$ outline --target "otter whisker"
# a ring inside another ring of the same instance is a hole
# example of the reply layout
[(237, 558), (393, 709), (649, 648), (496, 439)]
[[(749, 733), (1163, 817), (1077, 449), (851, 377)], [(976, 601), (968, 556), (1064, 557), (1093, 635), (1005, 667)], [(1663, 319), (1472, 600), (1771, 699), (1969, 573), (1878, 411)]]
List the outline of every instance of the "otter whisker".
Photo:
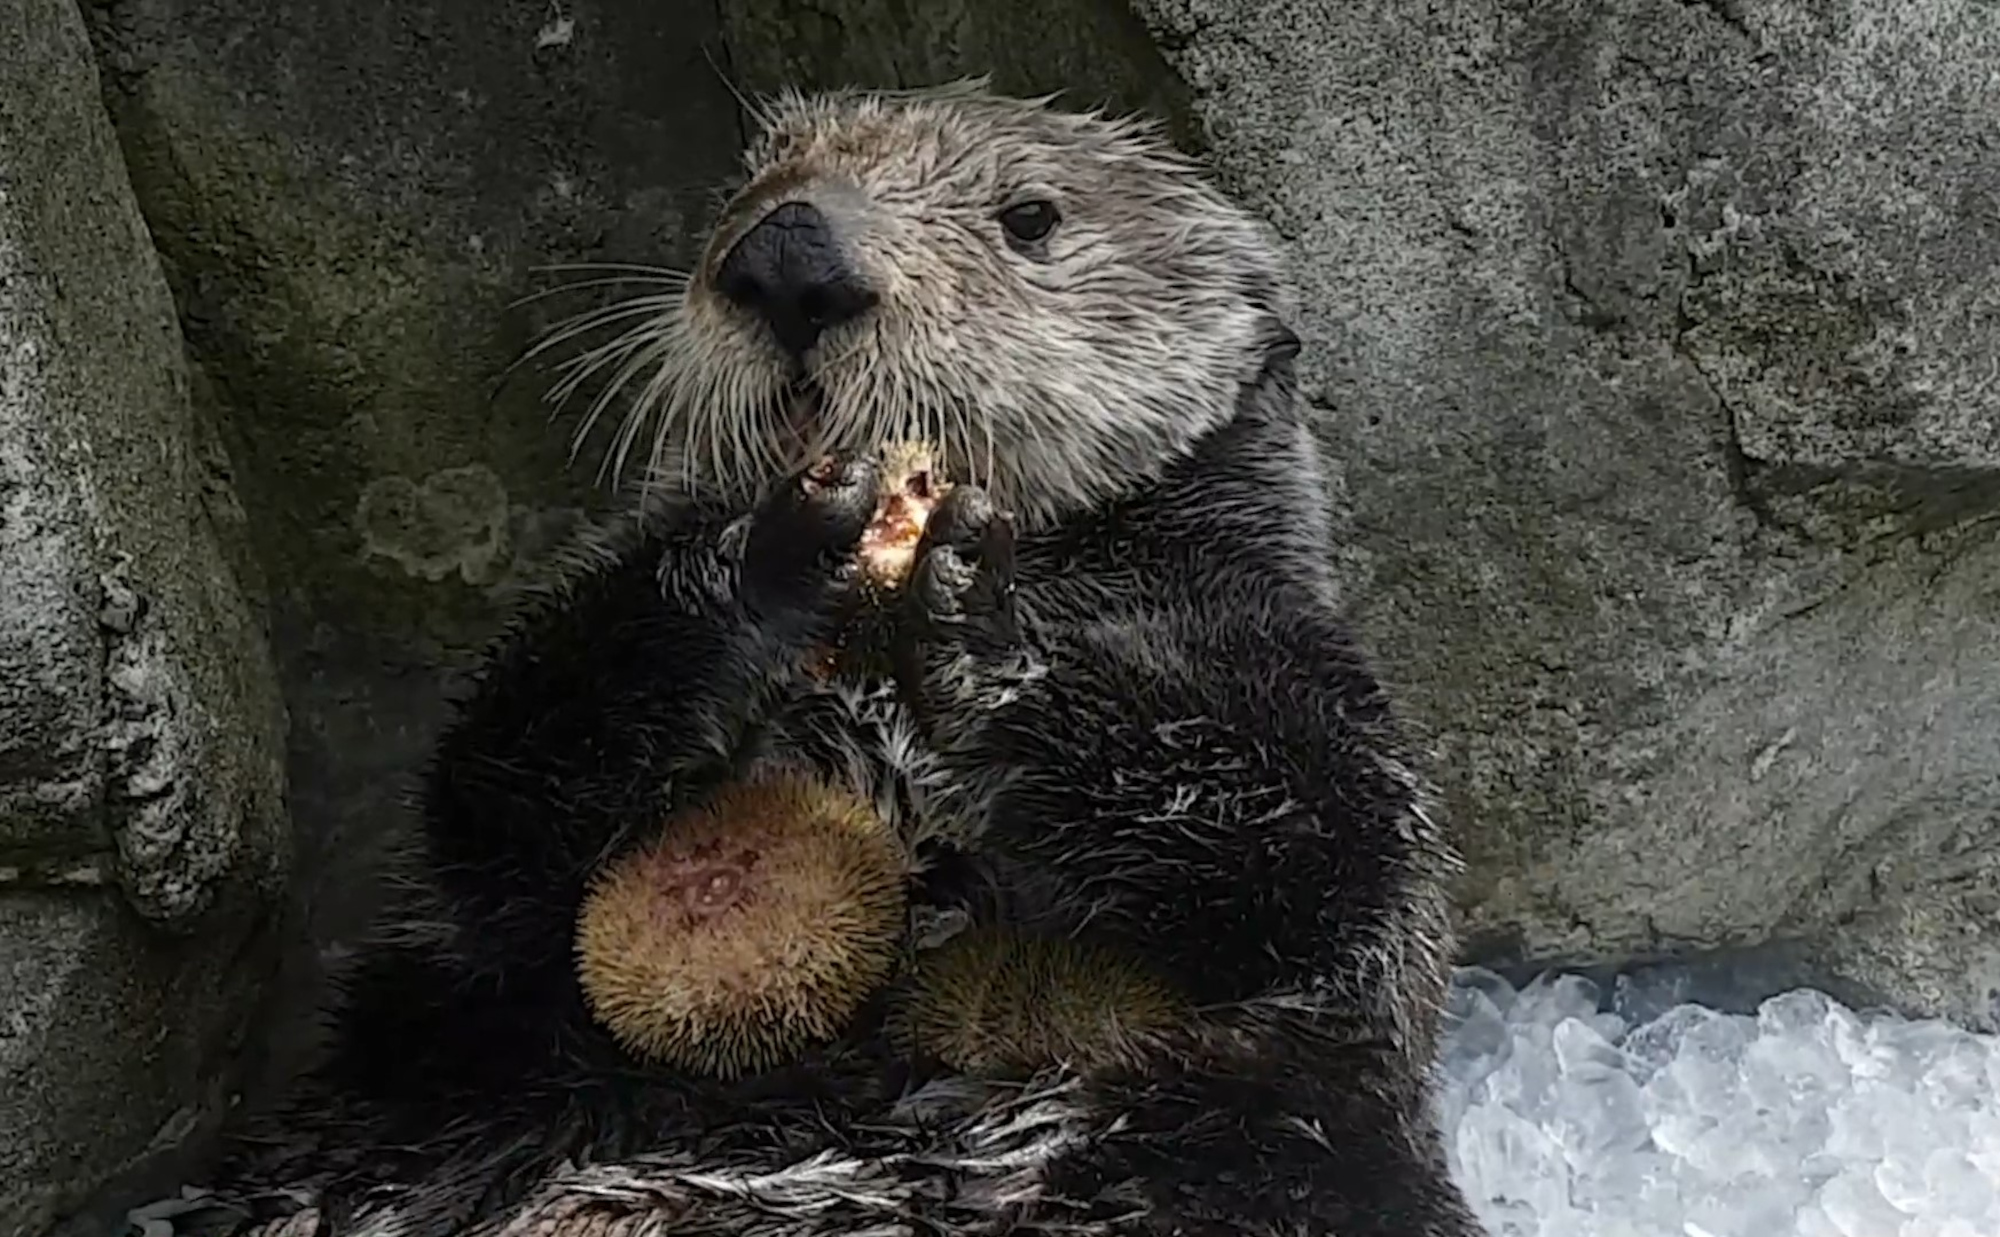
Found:
[[(682, 289), (669, 287), (661, 290), (638, 293), (612, 299), (607, 302), (592, 305), (557, 319), (542, 333), (545, 335), (568, 328), (580, 321), (602, 314), (620, 314), (635, 307), (643, 307), (663, 313), (676, 309), (683, 299)], [(624, 282), (616, 280), (607, 282)]]
[[(502, 385), (519, 369), (542, 354), (579, 336), (627, 317), (664, 312), (672, 307), (673, 298), (638, 298), (612, 306), (590, 310), (563, 320), (552, 326), (521, 352), (500, 374), (497, 381)], [(575, 358), (557, 367), (558, 373), (568, 371), (576, 362)], [(554, 398), (551, 393), (544, 396), (545, 401)]]
[[(673, 332), (661, 332), (653, 347), (653, 373), (632, 403), (618, 434), (614, 472), (622, 475), (631, 450), (648, 420), (658, 415), (664, 423), (673, 408), (679, 383), (676, 370), (664, 363), (672, 351)], [(656, 434), (648, 458), (648, 470), (656, 470), (661, 453), (662, 436)]]
[[(690, 424), (700, 431), (700, 441), (708, 450), (708, 475), (728, 481), (728, 471), (724, 462), (724, 443), (708, 417), (695, 414), (690, 419)], [(663, 431), (655, 440), (660, 443), (666, 436)], [(688, 478), (688, 484), (694, 484), (694, 478)]]
[[(727, 485), (731, 481), (724, 465), (729, 450), (717, 409), (723, 398), (721, 385), (727, 378), (715, 373), (699, 373), (676, 386), (674, 412), (685, 429), (684, 433), (690, 444), (692, 458), (704, 451), (709, 461), (708, 477), (716, 484)], [(663, 418), (657, 426), (654, 441), (654, 453), (663, 451), (674, 427), (675, 421)]]
[(959, 461), (965, 471), (968, 482), (984, 487), (985, 480), (978, 465), (971, 421), (963, 403), (955, 403), (950, 411), (951, 431), (950, 455), (955, 461)]
[(854, 334), (849, 337), (843, 351), (822, 354), (821, 365), (822, 370), (836, 370), (864, 354), (870, 345), (865, 336)]
[(985, 470), (979, 466), (973, 421), (970, 411), (962, 402), (954, 405), (953, 416), (955, 438), (954, 453), (964, 464), (973, 482), (983, 488), (990, 488), (990, 457)]
[(942, 466), (948, 462), (953, 468), (955, 473), (963, 473), (955, 465), (959, 457), (956, 452), (955, 439), (959, 431), (955, 412), (946, 404), (939, 402), (934, 405), (933, 418), (936, 426), (927, 439), (938, 453)]
[[(614, 348), (608, 347), (602, 356), (594, 357), (589, 366), (569, 375), (552, 389), (550, 398), (551, 410), (550, 421), (563, 412), (584, 381), (603, 371), (644, 345), (643, 337), (631, 337)], [(595, 423), (597, 411), (594, 407), (587, 410), (587, 416), (577, 432), (586, 436)]]
[(622, 286), (632, 284), (665, 286), (677, 289), (685, 287), (686, 278), (674, 280), (659, 276), (644, 276), (629, 274), (620, 274), (563, 282), (519, 297), (507, 303), (507, 309), (516, 309), (560, 294), (577, 292), (596, 287)]
[(734, 470), (737, 466), (728, 440), (723, 431), (725, 427), (717, 422), (714, 409), (719, 401), (720, 392), (714, 389), (716, 382), (710, 381), (707, 385), (712, 389), (698, 393), (700, 402), (695, 415), (695, 422), (703, 428), (709, 448), (711, 460), (711, 475), (730, 488), (736, 485)]
[(943, 429), (942, 418), (944, 411), (941, 401), (921, 398), (918, 392), (912, 390), (912, 381), (907, 378), (897, 384), (897, 399), (902, 425), (898, 435), (906, 439), (916, 435), (931, 443), (939, 443)]
[[(655, 318), (672, 310), (672, 298), (638, 298), (633, 300), (579, 314), (551, 328), (526, 351), (521, 359), (525, 361), (591, 332), (634, 317)], [(639, 323), (617, 337), (648, 331), (648, 323)]]
[(587, 350), (561, 363), (556, 368), (563, 377), (552, 386), (547, 398), (560, 410), (582, 384), (616, 359), (627, 355), (644, 344), (653, 334), (650, 324), (641, 324), (626, 331), (611, 340)]
[(772, 120), (771, 112), (743, 91), (704, 44), (702, 48), (703, 57), (718, 80), (732, 96), (738, 105), (759, 129), (768, 127)]
[[(662, 354), (661, 337), (656, 334), (637, 343), (619, 366), (610, 382), (593, 400), (583, 424), (573, 438), (572, 457), (580, 450), (585, 438), (603, 412), (639, 371), (649, 363), (657, 363)], [(601, 468), (599, 480), (605, 479)]]
[(959, 450), (959, 439), (962, 433), (962, 417), (958, 409), (948, 401), (938, 401), (938, 416), (939, 428), (936, 440), (943, 459), (954, 463), (963, 457)]
[[(627, 363), (633, 372), (651, 365), (652, 374), (629, 405), (616, 434), (614, 448), (604, 463), (611, 477), (623, 476), (632, 449), (647, 423), (657, 416), (664, 423), (674, 412), (682, 382), (679, 373), (666, 363), (677, 341), (677, 332), (670, 329), (662, 331)], [(657, 435), (648, 454), (649, 469), (656, 468), (661, 454)], [(599, 476), (607, 475), (602, 467)]]
[[(524, 353), (522, 360), (529, 359), (584, 335), (622, 320), (638, 317), (652, 318), (671, 312), (674, 305), (674, 297), (645, 297), (631, 299), (592, 309), (566, 318), (548, 328)], [(643, 323), (627, 330), (645, 330)]]
[(789, 420), (786, 394), (780, 392), (774, 398), (771, 392), (748, 389), (749, 375), (739, 373), (731, 375), (731, 390), (716, 405), (728, 415), (729, 447), (726, 455), (735, 465), (731, 482), (736, 490), (760, 488), (790, 461), (773, 443), (770, 427), (773, 423), (783, 424)]
[(691, 278), (690, 272), (676, 268), (629, 262), (577, 262), (534, 265), (528, 269), (537, 272), (567, 272), (622, 271), (637, 275), (657, 277), (665, 281), (679, 281), (684, 283)]
[(997, 444), (994, 429), (994, 420), (990, 417), (982, 417), (981, 422), (985, 431), (986, 451), (985, 478), (982, 484), (985, 488), (992, 489), (995, 483), (998, 465), (997, 458)]
[[(684, 433), (682, 447), (678, 454), (680, 477), (671, 476), (664, 465), (669, 437), (663, 427), (684, 420), (686, 376), (661, 363), (633, 403), (620, 427), (613, 453), (607, 459), (607, 466), (614, 474), (622, 472), (647, 423), (654, 420), (662, 428), (653, 434), (648, 444), (639, 490), (643, 502), (659, 484), (683, 489), (692, 482), (694, 473), (686, 446), (698, 436), (691, 430)], [(663, 344), (662, 357), (672, 350)]]

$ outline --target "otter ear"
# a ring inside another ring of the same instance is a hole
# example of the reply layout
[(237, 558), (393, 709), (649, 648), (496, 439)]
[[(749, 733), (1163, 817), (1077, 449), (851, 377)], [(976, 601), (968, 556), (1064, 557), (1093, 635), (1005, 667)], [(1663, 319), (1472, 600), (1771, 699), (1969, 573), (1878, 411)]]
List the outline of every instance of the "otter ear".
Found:
[(1294, 360), (1302, 350), (1302, 341), (1296, 333), (1281, 321), (1273, 317), (1267, 321), (1267, 339), (1265, 350), (1267, 363), (1281, 363)]
[(1260, 323), (1262, 342), (1261, 372), (1268, 374), (1275, 370), (1288, 371), (1302, 349), (1302, 342), (1297, 334), (1284, 322), (1274, 314), (1265, 316)]

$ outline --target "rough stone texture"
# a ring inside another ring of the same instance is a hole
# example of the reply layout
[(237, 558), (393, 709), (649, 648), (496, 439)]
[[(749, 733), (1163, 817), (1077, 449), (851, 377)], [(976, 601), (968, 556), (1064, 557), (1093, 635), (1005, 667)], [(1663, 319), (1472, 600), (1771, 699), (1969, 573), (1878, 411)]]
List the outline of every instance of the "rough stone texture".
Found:
[(1146, 112), (1166, 120), (1178, 140), (1198, 147), (1203, 135), (1186, 121), (1187, 86), (1166, 65), (1144, 26), (1127, 6), (1111, 0), (839, 0), (733, 0), (720, 6), (731, 82), (750, 95), (782, 89), (836, 88), (850, 85), (907, 88), (973, 75), (988, 77), (995, 89), (1028, 96), (1060, 93), (1071, 106), (1102, 106)]
[(1966, 0), (1578, 0), (1235, 4), (1224, 0), (1140, 0), (1138, 6), (1192, 88), (1219, 167), (1293, 242), (1303, 279), (1311, 378), (1341, 470), (1346, 572), (1368, 637), (1436, 744), (1472, 864), (1463, 899), (1470, 939), (1483, 955), (1577, 962), (1787, 939), (1807, 941), (1836, 976), (1867, 993), (1993, 1025), (2000, 974), (2000, 550), (2000, 281), (1999, 9)]
[(173, 306), (104, 114), (83, 21), (71, 0), (13, 0), (4, 23), (12, 35), (0, 80), (0, 1235), (34, 1233), (107, 1180), (212, 1127), (226, 1105), (232, 1037), (255, 995), (254, 968), (238, 965), (285, 872), (281, 706), (262, 631), (224, 550), (235, 529), (225, 482), (210, 473), (189, 397)]

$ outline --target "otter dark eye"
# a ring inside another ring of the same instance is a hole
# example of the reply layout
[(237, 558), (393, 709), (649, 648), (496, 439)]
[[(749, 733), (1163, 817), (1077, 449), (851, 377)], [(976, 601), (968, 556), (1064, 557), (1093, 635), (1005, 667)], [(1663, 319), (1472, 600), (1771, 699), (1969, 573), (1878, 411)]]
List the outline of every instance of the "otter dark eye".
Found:
[(999, 219), (1010, 240), (1017, 244), (1033, 244), (1046, 238), (1054, 229), (1060, 220), (1059, 212), (1052, 202), (1038, 200), (1020, 203), (1000, 212)]

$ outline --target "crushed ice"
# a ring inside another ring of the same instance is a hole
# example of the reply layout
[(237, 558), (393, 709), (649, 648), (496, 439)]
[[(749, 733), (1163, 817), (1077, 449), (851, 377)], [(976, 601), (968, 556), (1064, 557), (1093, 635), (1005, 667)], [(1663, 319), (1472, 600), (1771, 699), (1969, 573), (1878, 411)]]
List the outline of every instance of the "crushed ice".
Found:
[(1754, 1014), (1730, 1014), (1620, 979), (1608, 1002), (1597, 984), (1579, 975), (1544, 975), (1519, 990), (1491, 971), (1466, 969), (1456, 977), (1448, 1010), (1440, 1115), (1453, 1170), (1493, 1237), (2000, 1237), (2000, 1040), (1939, 1022), (1852, 1011), (1820, 992), (1802, 988), (1764, 1001)]

